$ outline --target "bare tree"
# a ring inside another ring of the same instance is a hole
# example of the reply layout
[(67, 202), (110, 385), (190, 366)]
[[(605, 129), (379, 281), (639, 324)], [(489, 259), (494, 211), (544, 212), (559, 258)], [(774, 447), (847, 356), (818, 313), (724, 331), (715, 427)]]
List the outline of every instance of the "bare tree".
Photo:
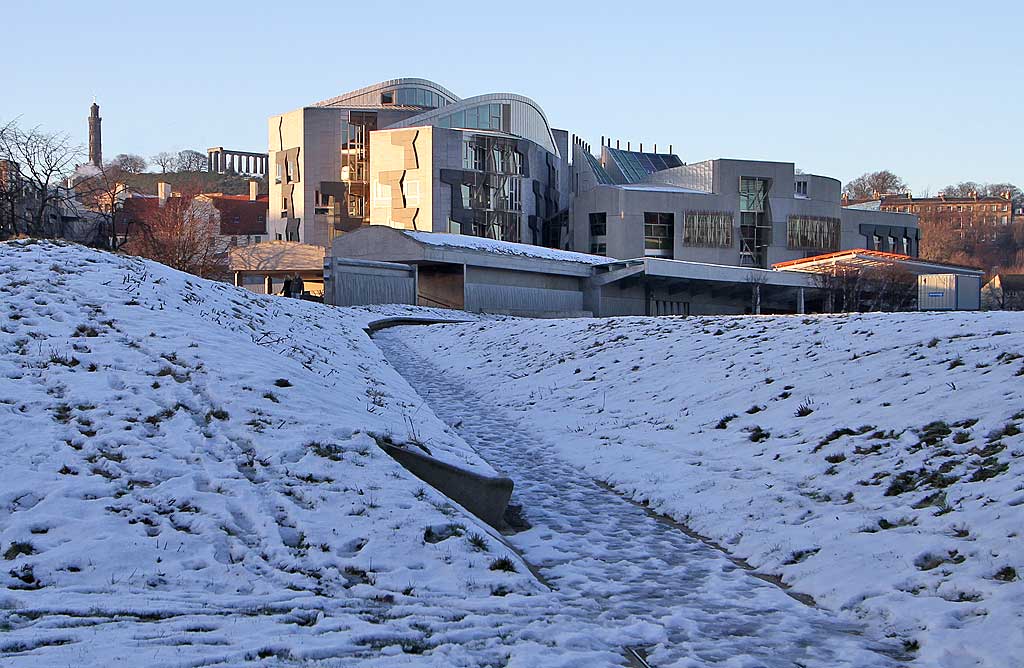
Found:
[(146, 160), (141, 156), (133, 154), (119, 154), (110, 162), (122, 171), (129, 174), (139, 174), (145, 171), (147, 164)]
[(181, 172), (201, 172), (206, 170), (207, 164), (207, 156), (195, 150), (182, 150), (177, 155), (177, 169)]
[(177, 154), (166, 152), (161, 152), (151, 157), (150, 162), (160, 167), (162, 173), (174, 172), (177, 171), (178, 165), (178, 158)]
[(139, 221), (139, 230), (123, 245), (123, 250), (202, 277), (220, 280), (228, 276), (228, 258), (226, 245), (219, 236), (219, 221), (217, 211), (210, 202), (196, 198), (202, 192), (198, 184), (187, 184), (182, 187), (180, 196), (171, 197), (160, 205), (151, 209), (144, 220)]
[(92, 244), (106, 246), (118, 251), (128, 237), (128, 230), (122, 230), (119, 234), (115, 229), (119, 212), (125, 198), (130, 193), (129, 180), (131, 173), (126, 171), (115, 161), (105, 165), (102, 169), (75, 182), (74, 187), (77, 199), (103, 223), (97, 226), (97, 238)]
[(51, 213), (65, 202), (69, 194), (64, 185), (75, 169), (76, 163), (84, 154), (82, 147), (71, 143), (67, 135), (43, 132), (40, 128), (23, 129), (13, 120), (0, 128), (0, 159), (16, 166), (17, 178), (24, 206), (13, 207), (10, 234), (25, 234), (31, 236), (57, 236), (61, 232), (48, 225)]
[(745, 282), (751, 286), (751, 313), (755, 315), (760, 315), (762, 311), (762, 286), (767, 283), (767, 273), (762, 271), (752, 271), (748, 272)]
[(906, 192), (908, 188), (907, 184), (898, 176), (889, 170), (883, 170), (875, 172), (866, 173), (846, 184), (843, 192), (851, 199), (859, 200), (872, 199), (881, 194), (889, 194)]

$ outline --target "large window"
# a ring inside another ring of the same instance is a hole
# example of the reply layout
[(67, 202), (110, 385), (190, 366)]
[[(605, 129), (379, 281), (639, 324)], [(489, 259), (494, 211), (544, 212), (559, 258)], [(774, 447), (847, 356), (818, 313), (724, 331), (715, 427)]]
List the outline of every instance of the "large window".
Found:
[(839, 249), (841, 223), (838, 218), (806, 216), (789, 216), (787, 230), (787, 245), (789, 249), (798, 250), (808, 250), (835, 251)]
[(607, 215), (605, 212), (589, 213), (590, 233), (591, 237), (604, 236), (607, 234)]
[(673, 243), (674, 213), (644, 212), (645, 255), (659, 257), (673, 257)]
[(683, 242), (686, 246), (727, 248), (732, 246), (733, 240), (733, 215), (728, 212), (692, 212), (686, 214), (684, 222), (684, 231)]

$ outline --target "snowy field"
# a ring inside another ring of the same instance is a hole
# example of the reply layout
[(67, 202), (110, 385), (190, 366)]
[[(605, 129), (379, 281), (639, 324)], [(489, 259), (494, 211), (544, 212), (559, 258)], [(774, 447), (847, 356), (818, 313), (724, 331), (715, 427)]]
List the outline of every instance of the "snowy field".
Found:
[(487, 473), (492, 469), (420, 403), (361, 329), (366, 322), (403, 311), (391, 308), (344, 311), (310, 303), (267, 297), (181, 274), (157, 264), (51, 243), (0, 243), (0, 645), (0, 666), (95, 666), (302, 665), (429, 665), (434, 666), (612, 664), (624, 638), (565, 620), (558, 602), (493, 531), (406, 472), (378, 448), (377, 438), (429, 449), (433, 455)]
[(1024, 557), (1020, 536), (1024, 526), (1024, 313), (960, 313), (790, 317), (728, 317), (490, 322), (395, 329), (407, 349), (478, 392), (483, 403), (504, 410), (553, 444), (559, 455), (586, 472), (677, 520), (768, 574), (774, 574), (821, 605), (901, 643), (921, 667), (1024, 666)]
[[(157, 264), (66, 245), (17, 241), (0, 247), (0, 666), (624, 666), (626, 646), (643, 648), (656, 666), (792, 667), (889, 666), (910, 654), (921, 667), (1018, 666), (1024, 653), (1020, 548), (1024, 406), (1024, 318), (982, 314), (783, 318), (721, 318), (528, 321), (406, 307), (342, 309), (259, 295), (182, 274)], [(480, 472), (511, 475), (532, 527), (504, 538), (407, 472), (377, 447), (386, 440)], [(590, 476), (669, 515), (818, 601), (817, 611), (746, 574), (725, 556), (592, 483)], [(371, 340), (362, 329), (376, 319), (410, 316), (475, 320), (468, 324), (395, 328)]]

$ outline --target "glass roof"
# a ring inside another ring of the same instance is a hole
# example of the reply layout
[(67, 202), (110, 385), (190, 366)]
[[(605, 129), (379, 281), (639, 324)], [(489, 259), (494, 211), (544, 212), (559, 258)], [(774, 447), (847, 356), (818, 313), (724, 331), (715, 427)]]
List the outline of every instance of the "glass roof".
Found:
[(625, 179), (627, 183), (636, 183), (643, 180), (652, 173), (680, 166), (683, 164), (679, 157), (673, 154), (643, 153), (605, 147), (609, 157), (615, 164)]

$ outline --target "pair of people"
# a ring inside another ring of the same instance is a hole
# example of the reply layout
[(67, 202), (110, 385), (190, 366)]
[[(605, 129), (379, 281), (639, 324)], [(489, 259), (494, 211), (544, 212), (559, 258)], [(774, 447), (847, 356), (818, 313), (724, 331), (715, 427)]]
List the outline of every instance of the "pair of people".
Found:
[(301, 299), (304, 291), (304, 284), (302, 278), (297, 273), (291, 276), (286, 277), (283, 284), (282, 295), (286, 297), (297, 298)]

